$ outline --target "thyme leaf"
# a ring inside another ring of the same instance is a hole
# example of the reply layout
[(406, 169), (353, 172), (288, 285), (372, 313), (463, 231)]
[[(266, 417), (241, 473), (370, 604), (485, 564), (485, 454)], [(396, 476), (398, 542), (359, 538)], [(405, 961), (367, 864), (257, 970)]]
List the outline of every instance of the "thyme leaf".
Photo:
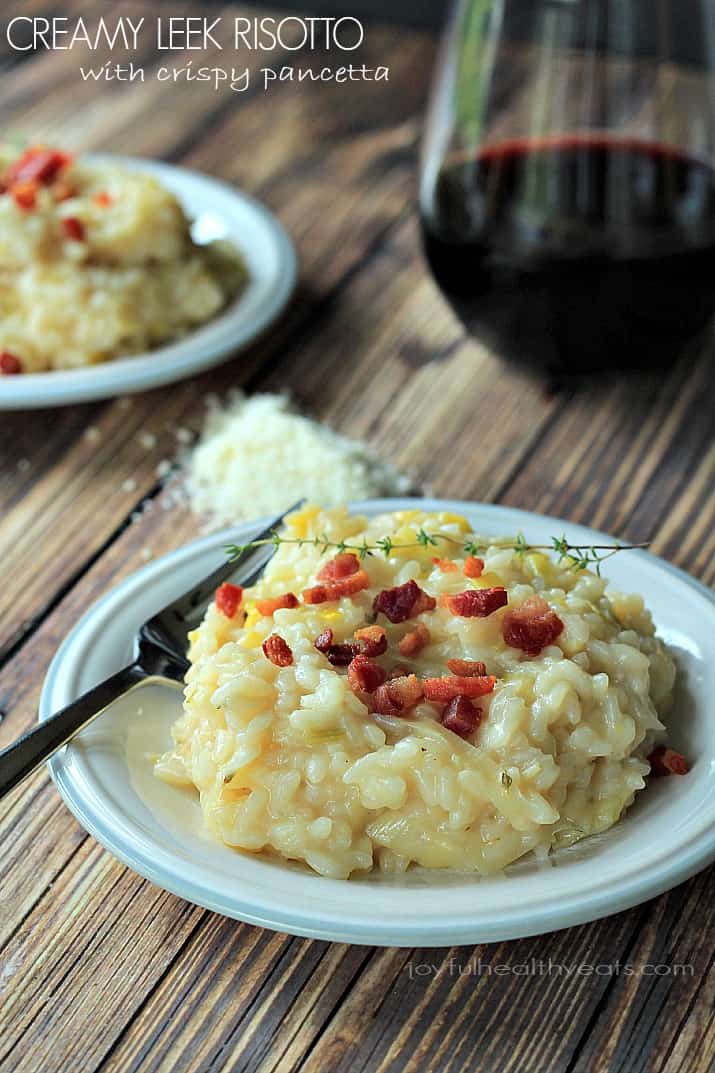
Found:
[[(276, 531), (266, 538), (241, 545), (231, 543), (224, 548), (229, 561), (235, 561), (250, 551), (261, 546), (271, 545), (276, 549), (284, 544), (317, 547), (323, 555), (332, 549), (336, 553), (353, 552), (361, 561), (378, 553), (388, 558), (396, 550), (437, 546), (441, 542), (457, 547), (464, 555), (477, 555), (484, 552), (487, 545), (475, 542), (472, 538), (459, 539), (448, 534), (427, 532), (420, 527), (413, 542), (396, 542), (388, 535), (379, 538), (372, 544), (365, 539), (358, 544), (343, 540), (331, 541), (326, 533), (313, 537), (292, 538), (283, 536)], [(551, 544), (530, 544), (521, 531), (513, 540), (496, 540), (490, 545), (512, 551), (521, 558), (530, 552), (550, 552), (555, 555), (557, 563), (566, 565), (577, 573), (592, 568), (600, 576), (602, 563), (619, 552), (649, 547), (647, 543), (627, 544), (582, 545), (570, 543), (565, 535), (551, 537)]]

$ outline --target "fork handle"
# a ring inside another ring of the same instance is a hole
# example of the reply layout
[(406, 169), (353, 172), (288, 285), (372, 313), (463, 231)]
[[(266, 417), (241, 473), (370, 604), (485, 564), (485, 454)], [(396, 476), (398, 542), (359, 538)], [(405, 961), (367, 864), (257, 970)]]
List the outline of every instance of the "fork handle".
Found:
[(0, 799), (32, 773), (108, 707), (112, 702), (152, 677), (139, 663), (135, 662), (109, 677), (72, 703), (49, 718), (27, 733), (0, 753)]

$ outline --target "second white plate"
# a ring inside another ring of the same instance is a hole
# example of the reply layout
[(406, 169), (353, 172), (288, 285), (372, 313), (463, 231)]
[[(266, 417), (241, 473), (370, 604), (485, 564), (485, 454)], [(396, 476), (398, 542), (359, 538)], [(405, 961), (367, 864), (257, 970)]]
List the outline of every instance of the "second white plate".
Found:
[[(704, 867), (715, 855), (715, 599), (712, 593), (677, 569), (649, 554), (629, 551), (609, 561), (607, 574), (618, 588), (643, 593), (661, 635), (675, 651), (679, 666), (679, 690), (675, 711), (669, 722), (670, 741), (690, 759), (693, 768), (687, 777), (653, 780), (620, 823), (604, 834), (555, 853), (545, 865), (528, 857), (485, 881), (468, 874), (415, 870), (390, 880), (380, 876), (342, 881), (329, 880), (283, 862), (237, 852), (208, 839), (202, 832), (198, 806), (178, 790), (155, 780), (147, 754), (166, 748), (170, 723), (180, 711), (179, 691), (149, 687), (116, 704), (49, 765), (60, 793), (81, 824), (124, 863), (155, 883), (192, 902), (248, 922), (300, 935), (364, 944), (435, 946), (503, 940), (566, 927), (628, 908), (667, 889)], [(200, 540), (142, 569), (103, 598), (71, 631), (52, 663), (41, 695), (41, 720), (128, 662), (132, 655), (132, 639), (139, 624), (218, 565), (229, 533)], [(367, 514), (415, 506), (464, 513), (478, 533), (502, 535), (522, 530), (530, 541), (542, 543), (563, 532), (575, 543), (602, 543), (603, 534), (567, 522), (507, 508), (440, 500), (381, 500), (355, 506)], [(262, 527), (260, 522), (231, 531), (230, 538), (243, 543)]]
[(246, 288), (224, 312), (181, 340), (145, 353), (79, 369), (0, 377), (0, 410), (59, 406), (145, 390), (182, 379), (216, 365), (256, 340), (284, 310), (296, 286), (297, 259), (293, 244), (281, 224), (265, 206), (243, 192), (207, 175), (156, 161), (118, 156), (99, 155), (87, 158), (154, 175), (177, 196), (191, 222), (195, 239), (201, 244), (221, 237), (237, 247), (247, 266), (250, 278)]

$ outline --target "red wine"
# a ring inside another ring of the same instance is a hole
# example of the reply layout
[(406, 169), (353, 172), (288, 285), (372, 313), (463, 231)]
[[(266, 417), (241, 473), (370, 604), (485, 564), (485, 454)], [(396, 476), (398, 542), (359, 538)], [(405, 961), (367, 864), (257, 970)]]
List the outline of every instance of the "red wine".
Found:
[(563, 372), (578, 372), (609, 367), (654, 367), (672, 363), (686, 343), (702, 334), (715, 311), (715, 167), (662, 145), (633, 140), (578, 135), (536, 140), (518, 140), (486, 148), (477, 157), (446, 160), (421, 208), (424, 248), (436, 280), (469, 330), (495, 349), (498, 354)]

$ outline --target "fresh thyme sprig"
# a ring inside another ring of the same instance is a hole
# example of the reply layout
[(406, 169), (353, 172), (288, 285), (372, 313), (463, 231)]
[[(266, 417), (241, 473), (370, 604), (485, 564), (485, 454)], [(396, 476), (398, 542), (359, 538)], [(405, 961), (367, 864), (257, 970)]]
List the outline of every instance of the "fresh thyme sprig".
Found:
[(513, 541), (497, 540), (486, 543), (476, 542), (472, 539), (460, 539), (444, 533), (433, 534), (419, 528), (413, 542), (397, 542), (387, 535), (370, 544), (364, 537), (362, 543), (351, 543), (347, 541), (333, 541), (324, 533), (314, 537), (291, 538), (274, 531), (269, 537), (242, 545), (232, 544), (225, 548), (230, 561), (237, 559), (246, 552), (262, 546), (272, 545), (276, 548), (283, 544), (318, 547), (323, 555), (333, 549), (336, 553), (353, 552), (362, 560), (379, 553), (388, 558), (393, 551), (421, 547), (436, 547), (442, 542), (458, 547), (467, 555), (477, 556), (486, 551), (489, 546), (503, 548), (521, 556), (531, 552), (550, 552), (555, 554), (558, 563), (567, 563), (572, 570), (581, 571), (593, 567), (599, 576), (601, 564), (620, 551), (647, 548), (647, 543), (632, 544), (581, 545), (569, 543), (564, 533), (561, 537), (551, 537), (551, 544), (529, 544), (521, 532)]

